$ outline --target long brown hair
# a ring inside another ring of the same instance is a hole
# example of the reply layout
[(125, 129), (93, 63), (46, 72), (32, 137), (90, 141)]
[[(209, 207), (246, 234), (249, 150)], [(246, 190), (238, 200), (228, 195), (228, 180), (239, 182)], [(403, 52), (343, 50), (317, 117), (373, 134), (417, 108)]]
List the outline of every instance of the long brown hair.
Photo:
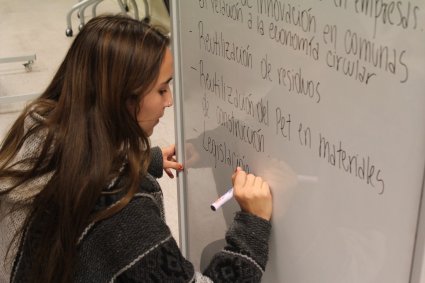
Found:
[[(88, 223), (106, 218), (118, 212), (129, 202), (138, 189), (140, 177), (147, 172), (150, 150), (148, 137), (136, 122), (137, 106), (143, 95), (155, 84), (166, 49), (169, 44), (169, 39), (145, 23), (122, 16), (107, 15), (94, 18), (85, 25), (75, 39), (52, 81), (43, 94), (26, 108), (9, 131), (0, 150), (0, 181), (13, 179), (13, 184), (0, 194), (0, 203), (2, 197), (37, 178), (51, 174), (41, 191), (29, 202), (21, 203), (18, 208), (28, 211), (23, 227), (17, 234), (17, 238), (21, 238), (26, 228), (35, 223), (39, 223), (37, 245), (31, 247), (31, 267), (26, 275), (33, 282), (72, 282), (77, 248), (77, 240)], [(93, 214), (93, 210), (102, 192), (117, 174), (124, 163), (126, 168), (121, 173), (125, 178), (120, 188), (124, 195), (113, 208)], [(37, 136), (43, 135), (43, 143), (35, 156), (15, 160), (27, 140)], [(23, 126), (30, 115), (44, 117), (25, 131)], [(129, 104), (136, 105), (135, 111), (129, 111)]]

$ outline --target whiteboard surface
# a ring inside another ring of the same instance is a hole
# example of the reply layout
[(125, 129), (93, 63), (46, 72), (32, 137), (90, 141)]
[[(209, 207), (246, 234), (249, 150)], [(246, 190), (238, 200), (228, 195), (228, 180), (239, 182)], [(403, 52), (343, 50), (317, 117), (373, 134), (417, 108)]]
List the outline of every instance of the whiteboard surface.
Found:
[[(203, 267), (211, 254), (223, 247), (224, 234), (239, 206), (233, 200), (217, 212), (210, 211), (210, 204), (231, 186), (230, 177), (236, 166), (241, 166), (267, 180), (271, 186), (274, 200), (273, 225), (269, 261), (262, 282), (318, 283), (420, 282), (421, 278), (410, 281), (417, 231), (423, 229), (423, 220), (419, 220), (425, 165), (425, 39), (424, 35), (425, 3), (421, 1), (354, 1), (332, 0), (315, 1), (239, 0), (175, 1), (174, 35), (179, 38), (179, 46), (174, 46), (179, 84), (175, 94), (181, 101), (181, 124), (185, 167), (185, 231), (187, 238), (187, 255), (197, 268)], [(423, 242), (416, 245), (417, 254), (423, 254)], [(415, 265), (415, 274), (420, 274), (421, 266)], [(377, 2), (388, 3), (381, 7)], [(361, 2), (370, 4), (362, 7)]]

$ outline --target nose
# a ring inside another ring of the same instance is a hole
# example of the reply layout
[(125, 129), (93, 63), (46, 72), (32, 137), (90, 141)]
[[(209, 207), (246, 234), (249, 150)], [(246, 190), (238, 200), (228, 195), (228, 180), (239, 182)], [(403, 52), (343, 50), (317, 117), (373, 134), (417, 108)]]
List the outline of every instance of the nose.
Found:
[(166, 103), (166, 107), (171, 107), (173, 104), (173, 94), (172, 96), (171, 91), (167, 92), (169, 93), (169, 96)]

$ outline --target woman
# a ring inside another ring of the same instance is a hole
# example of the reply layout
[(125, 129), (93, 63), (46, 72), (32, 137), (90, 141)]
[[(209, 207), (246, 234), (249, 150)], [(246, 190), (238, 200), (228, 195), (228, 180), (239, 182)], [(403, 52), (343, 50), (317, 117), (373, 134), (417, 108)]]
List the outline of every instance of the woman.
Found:
[(169, 86), (173, 70), (168, 38), (146, 24), (123, 16), (100, 16), (89, 21), (77, 36), (55, 76), (45, 92), (25, 109), (10, 130), (0, 149), (0, 204), (2, 240), (0, 250), (7, 250), (5, 265), (6, 270), (12, 265), (10, 282), (259, 282), (266, 263), (272, 206), (270, 191), (266, 182), (252, 175), (248, 175), (239, 168), (233, 176), (235, 197), (241, 208), (226, 236), (228, 245), (214, 257), (203, 275), (194, 271), (192, 264), (182, 257), (177, 245), (164, 221), (161, 189), (155, 178), (161, 177), (163, 170), (172, 177), (171, 169), (182, 170), (183, 166), (175, 161), (174, 145), (163, 149), (149, 147), (149, 137), (167, 107), (172, 106), (172, 96)]

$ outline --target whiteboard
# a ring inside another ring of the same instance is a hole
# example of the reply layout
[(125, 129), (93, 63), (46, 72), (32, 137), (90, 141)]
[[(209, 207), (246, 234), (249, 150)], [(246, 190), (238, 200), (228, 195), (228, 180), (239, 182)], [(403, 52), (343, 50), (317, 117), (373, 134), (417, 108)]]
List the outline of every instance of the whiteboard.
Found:
[(320, 0), (288, 1), (279, 0), (197, 0), (173, 2), (173, 49), (175, 60), (176, 133), (180, 160), (185, 163), (185, 171), (179, 178), (181, 235), (183, 252), (201, 270), (212, 254), (222, 248), (224, 235), (239, 207), (233, 199), (217, 212), (211, 212), (210, 204), (231, 187), (230, 176), (237, 165), (269, 181), (273, 195), (272, 237), (270, 243), (270, 257), (262, 282), (318, 283), (424, 282), (424, 219), (422, 210), (425, 164), (425, 22), (425, 1)]

